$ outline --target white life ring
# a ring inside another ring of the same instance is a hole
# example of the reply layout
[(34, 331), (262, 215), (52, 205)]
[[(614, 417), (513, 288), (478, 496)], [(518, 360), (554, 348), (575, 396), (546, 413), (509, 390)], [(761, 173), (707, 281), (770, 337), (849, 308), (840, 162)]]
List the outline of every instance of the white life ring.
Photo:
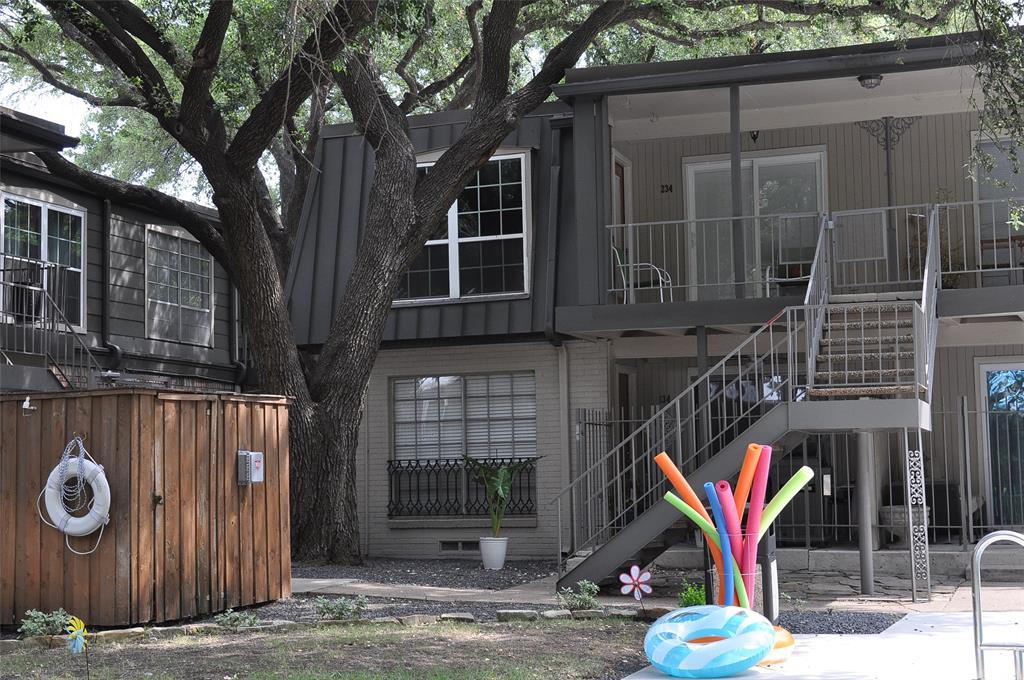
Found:
[[(109, 520), (109, 511), (111, 503), (110, 488), (101, 466), (86, 458), (80, 460), (75, 458), (73, 464), (66, 466), (66, 479), (61, 478), (61, 466), (59, 465), (50, 472), (44, 492), (46, 509), (54, 527), (68, 536), (86, 536), (106, 525)], [(62, 502), (62, 488), (67, 478), (78, 476), (80, 468), (85, 482), (91, 486), (93, 499), (87, 514), (79, 517), (73, 516), (66, 511)]]

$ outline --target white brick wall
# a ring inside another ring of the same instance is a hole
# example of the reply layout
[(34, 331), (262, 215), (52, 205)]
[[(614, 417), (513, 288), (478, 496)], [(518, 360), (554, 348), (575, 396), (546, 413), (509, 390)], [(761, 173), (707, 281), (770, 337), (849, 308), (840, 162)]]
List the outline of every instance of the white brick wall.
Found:
[(568, 408), (560, 402), (559, 377), (559, 349), (546, 342), (527, 342), (381, 350), (368, 386), (361, 429), (358, 468), (360, 527), (364, 553), (368, 556), (438, 558), (440, 540), (474, 540), (489, 533), (486, 519), (461, 519), (453, 529), (451, 520), (420, 519), (411, 529), (399, 524), (409, 521), (387, 519), (388, 486), (387, 462), (391, 454), (390, 399), (390, 378), (404, 376), (481, 373), (531, 370), (535, 373), (537, 402), (537, 450), (544, 457), (537, 463), (537, 514), (535, 527), (506, 527), (502, 533), (510, 538), (509, 557), (554, 559), (556, 549), (557, 517), (552, 500), (568, 479), (568, 452), (562, 449), (563, 427), (567, 428), (568, 446), (574, 446), (575, 408), (604, 408), (608, 407), (609, 353), (605, 342), (572, 341), (564, 344), (568, 365)]

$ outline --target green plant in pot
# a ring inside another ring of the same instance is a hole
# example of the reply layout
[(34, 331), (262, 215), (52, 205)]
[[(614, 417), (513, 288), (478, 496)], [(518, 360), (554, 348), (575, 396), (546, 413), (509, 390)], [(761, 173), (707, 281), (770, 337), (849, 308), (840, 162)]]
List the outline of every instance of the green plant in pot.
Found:
[(494, 570), (498, 570), (503, 568), (507, 551), (508, 538), (500, 536), (501, 526), (511, 498), (513, 480), (517, 473), (535, 463), (536, 459), (524, 459), (513, 462), (496, 462), (486, 459), (478, 460), (468, 456), (464, 456), (468, 470), (484, 489), (490, 518), (492, 536), (479, 538), (480, 550), (484, 568)]

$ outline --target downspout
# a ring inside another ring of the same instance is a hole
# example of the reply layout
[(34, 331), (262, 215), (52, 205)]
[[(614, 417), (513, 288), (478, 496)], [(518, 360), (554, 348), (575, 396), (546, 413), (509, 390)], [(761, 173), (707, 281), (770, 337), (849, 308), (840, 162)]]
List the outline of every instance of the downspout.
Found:
[(233, 285), (229, 284), (229, 321), (230, 327), (228, 335), (229, 341), (229, 355), (232, 365), (235, 370), (233, 381), (240, 388), (243, 386), (248, 375), (248, 367), (244, 362), (240, 361), (239, 352), (239, 341), (238, 328), (239, 324), (238, 311), (238, 306), (236, 300), (237, 295)]
[(106, 198), (102, 200), (101, 221), (101, 228), (102, 240), (101, 247), (103, 255), (102, 264), (101, 309), (101, 344), (109, 353), (111, 364), (108, 370), (115, 372), (120, 371), (124, 362), (124, 353), (119, 346), (111, 342), (110, 321), (110, 289), (111, 283), (110, 274), (111, 270), (110, 263), (111, 256), (110, 249), (110, 234), (112, 223), (111, 201)]

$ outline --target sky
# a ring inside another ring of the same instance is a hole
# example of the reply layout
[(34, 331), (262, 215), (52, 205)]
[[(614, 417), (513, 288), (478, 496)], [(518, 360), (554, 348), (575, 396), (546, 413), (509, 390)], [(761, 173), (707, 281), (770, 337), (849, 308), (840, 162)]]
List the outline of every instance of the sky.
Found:
[(6, 84), (0, 86), (0, 101), (6, 107), (63, 125), (67, 134), (78, 137), (91, 107), (77, 98), (43, 86), (26, 87)]

